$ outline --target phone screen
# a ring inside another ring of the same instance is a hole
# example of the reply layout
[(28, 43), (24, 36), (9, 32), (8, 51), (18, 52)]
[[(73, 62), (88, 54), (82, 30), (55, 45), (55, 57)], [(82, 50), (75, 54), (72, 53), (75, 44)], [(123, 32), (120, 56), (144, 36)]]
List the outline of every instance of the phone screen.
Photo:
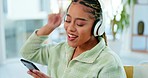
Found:
[(35, 70), (40, 70), (31, 62), (23, 59), (19, 60), (30, 70), (37, 69)]

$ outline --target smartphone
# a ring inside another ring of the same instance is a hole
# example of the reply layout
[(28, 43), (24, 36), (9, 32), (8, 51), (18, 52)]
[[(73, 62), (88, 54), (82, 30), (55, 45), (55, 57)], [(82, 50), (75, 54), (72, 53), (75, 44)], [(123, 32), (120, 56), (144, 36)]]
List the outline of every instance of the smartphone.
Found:
[(24, 59), (20, 59), (20, 60), (29, 70), (33, 70), (34, 69), (40, 71), (37, 67), (38, 66), (34, 66), (36, 65), (31, 62)]

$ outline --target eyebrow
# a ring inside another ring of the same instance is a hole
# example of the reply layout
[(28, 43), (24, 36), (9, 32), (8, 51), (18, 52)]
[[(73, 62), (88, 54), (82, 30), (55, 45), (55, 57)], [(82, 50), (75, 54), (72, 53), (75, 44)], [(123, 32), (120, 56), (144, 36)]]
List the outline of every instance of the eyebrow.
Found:
[[(89, 21), (87, 19), (81, 18), (76, 18), (76, 20)], [(65, 14), (70, 17), (72, 17), (68, 14)]]

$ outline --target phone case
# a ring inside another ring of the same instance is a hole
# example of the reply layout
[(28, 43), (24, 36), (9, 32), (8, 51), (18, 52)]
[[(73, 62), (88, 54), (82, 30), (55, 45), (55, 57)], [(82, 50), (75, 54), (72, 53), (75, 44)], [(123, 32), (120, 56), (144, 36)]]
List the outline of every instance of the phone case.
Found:
[(23, 59), (19, 60), (30, 70), (37, 69), (35, 70), (40, 70), (31, 62)]

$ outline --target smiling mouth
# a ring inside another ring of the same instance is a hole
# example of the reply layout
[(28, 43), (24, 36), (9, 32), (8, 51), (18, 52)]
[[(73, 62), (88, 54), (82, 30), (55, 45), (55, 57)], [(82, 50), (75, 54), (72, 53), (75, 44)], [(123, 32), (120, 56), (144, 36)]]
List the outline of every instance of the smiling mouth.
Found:
[(72, 34), (68, 34), (68, 40), (70, 41), (74, 41), (78, 36)]

